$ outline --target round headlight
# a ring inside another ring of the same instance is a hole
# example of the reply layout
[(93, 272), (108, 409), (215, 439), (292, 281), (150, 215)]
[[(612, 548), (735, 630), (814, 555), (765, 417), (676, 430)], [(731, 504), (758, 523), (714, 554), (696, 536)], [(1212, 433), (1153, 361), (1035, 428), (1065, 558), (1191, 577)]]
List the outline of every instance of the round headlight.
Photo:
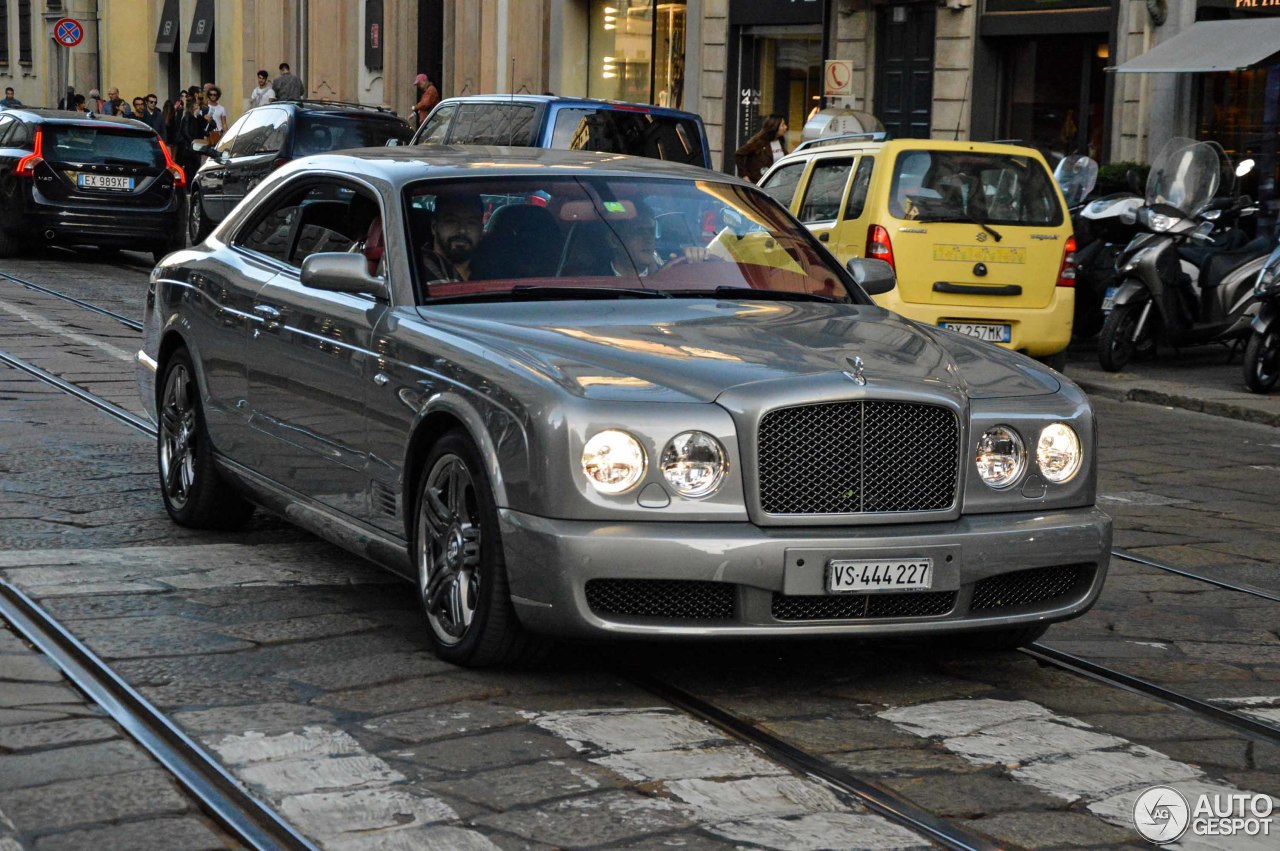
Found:
[(1070, 426), (1062, 423), (1053, 423), (1042, 430), (1037, 445), (1037, 461), (1042, 474), (1049, 482), (1060, 483), (1070, 480), (1080, 469), (1083, 454), (1078, 436)]
[(703, 432), (692, 431), (679, 434), (667, 443), (660, 460), (660, 469), (667, 482), (676, 492), (685, 497), (698, 498), (709, 496), (717, 490), (723, 481), (727, 468), (725, 453), (719, 441), (711, 435)]
[(986, 431), (978, 443), (975, 458), (975, 462), (979, 473), (985, 483), (994, 488), (1004, 488), (1014, 483), (1022, 473), (1026, 463), (1026, 455), (1023, 443), (1017, 432), (1006, 426), (996, 426)]
[(646, 457), (643, 449), (637, 440), (626, 432), (611, 429), (597, 433), (585, 445), (581, 460), (583, 472), (596, 490), (605, 494), (620, 494), (635, 486), (644, 476)]

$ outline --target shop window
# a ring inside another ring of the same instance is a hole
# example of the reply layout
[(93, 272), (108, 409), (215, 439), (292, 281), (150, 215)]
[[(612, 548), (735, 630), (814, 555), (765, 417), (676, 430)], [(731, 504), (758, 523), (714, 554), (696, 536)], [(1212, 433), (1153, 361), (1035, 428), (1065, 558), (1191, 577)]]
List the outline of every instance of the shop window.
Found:
[(655, 2), (651, 0), (593, 0), (590, 14), (588, 96), (683, 108), (686, 9), (686, 2)]

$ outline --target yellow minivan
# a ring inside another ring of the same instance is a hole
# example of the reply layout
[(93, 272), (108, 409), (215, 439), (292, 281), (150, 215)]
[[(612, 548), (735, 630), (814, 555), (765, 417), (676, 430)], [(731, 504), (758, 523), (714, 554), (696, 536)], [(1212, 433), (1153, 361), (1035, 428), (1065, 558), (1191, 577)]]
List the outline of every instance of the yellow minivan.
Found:
[(897, 288), (874, 298), (878, 304), (914, 320), (947, 328), (1033, 356), (1061, 369), (1071, 335), (1074, 306), (1074, 238), (1066, 205), (1042, 155), (1033, 149), (1005, 144), (855, 137), (807, 142), (774, 164), (761, 181), (761, 188), (790, 209), (843, 264), (853, 257), (884, 259), (896, 268)]

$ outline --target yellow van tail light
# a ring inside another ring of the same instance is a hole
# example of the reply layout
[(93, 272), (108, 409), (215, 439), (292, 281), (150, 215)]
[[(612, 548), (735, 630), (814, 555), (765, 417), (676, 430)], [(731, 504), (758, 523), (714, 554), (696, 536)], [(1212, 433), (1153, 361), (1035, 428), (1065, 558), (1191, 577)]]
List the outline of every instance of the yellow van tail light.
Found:
[(888, 232), (884, 227), (877, 224), (871, 224), (868, 229), (866, 241), (866, 254), (868, 258), (885, 261), (892, 267), (896, 268), (892, 246)]
[(1076, 278), (1076, 250), (1077, 244), (1073, 235), (1066, 240), (1063, 257), (1056, 285), (1060, 287), (1074, 287)]

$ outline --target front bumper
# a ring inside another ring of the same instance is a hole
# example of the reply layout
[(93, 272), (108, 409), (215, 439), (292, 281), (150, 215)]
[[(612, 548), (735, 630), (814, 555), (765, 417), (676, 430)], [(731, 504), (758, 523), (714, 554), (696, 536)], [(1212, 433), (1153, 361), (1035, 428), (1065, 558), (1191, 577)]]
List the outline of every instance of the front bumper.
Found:
[[(523, 624), (535, 631), (568, 636), (648, 636), (913, 635), (999, 628), (1063, 620), (1085, 613), (1101, 592), (1109, 560), (1112, 525), (1106, 514), (1093, 508), (964, 516), (953, 522), (888, 526), (765, 529), (748, 523), (634, 523), (613, 525), (550, 519), (503, 509), (500, 518), (512, 598)], [(824, 592), (826, 562), (832, 559), (878, 560), (933, 558), (933, 588), (929, 592), (835, 595)], [(686, 591), (698, 599), (689, 607), (678, 598)], [(645, 602), (628, 612), (627, 594)], [(713, 607), (700, 604), (709, 596), (721, 600)], [(593, 590), (609, 588), (605, 597)]]

